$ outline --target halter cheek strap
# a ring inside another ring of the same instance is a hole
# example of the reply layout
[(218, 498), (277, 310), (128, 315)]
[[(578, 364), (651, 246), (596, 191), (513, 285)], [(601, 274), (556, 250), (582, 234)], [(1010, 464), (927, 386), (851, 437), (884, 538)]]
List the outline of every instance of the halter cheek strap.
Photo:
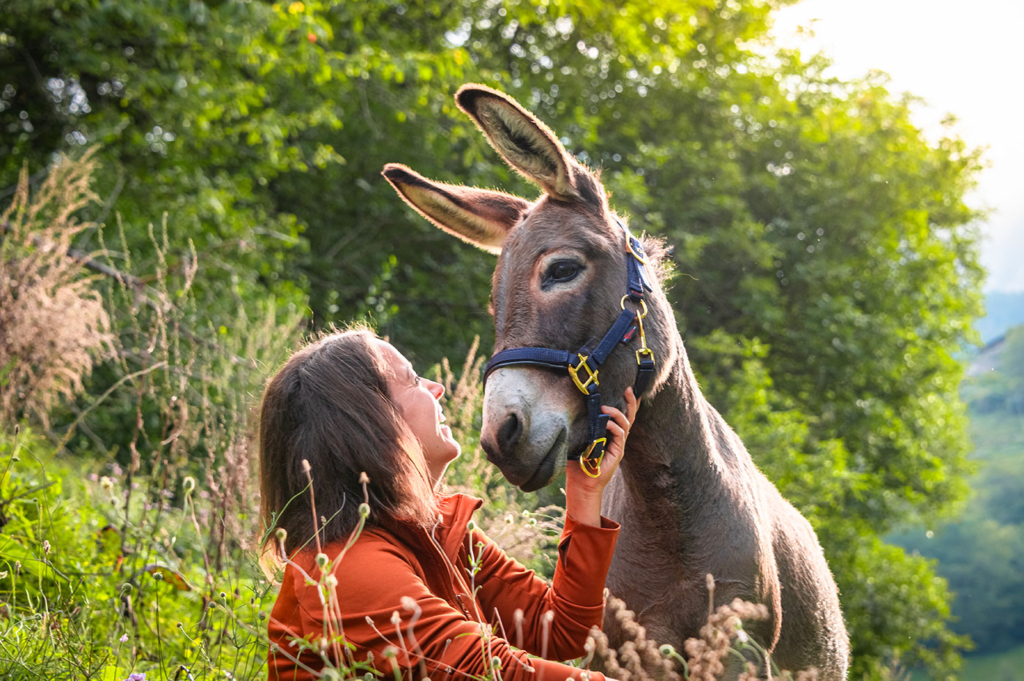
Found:
[[(484, 384), (493, 371), (502, 367), (517, 365), (537, 366), (554, 370), (564, 370), (584, 396), (586, 404), (590, 443), (585, 452), (578, 456), (569, 456), (571, 460), (579, 459), (582, 470), (591, 477), (600, 476), (600, 465), (607, 443), (607, 427), (610, 416), (602, 413), (602, 402), (599, 390), (599, 369), (613, 350), (620, 344), (628, 344), (638, 337), (640, 347), (636, 351), (637, 371), (633, 388), (637, 399), (648, 388), (655, 371), (654, 353), (647, 346), (642, 322), (648, 312), (644, 295), (652, 290), (646, 269), (646, 258), (641, 244), (622, 221), (616, 218), (626, 237), (626, 248), (631, 257), (627, 258), (627, 292), (620, 302), (622, 310), (610, 328), (591, 351), (589, 343), (575, 352), (538, 347), (523, 347), (504, 350), (492, 356), (485, 369)], [(627, 300), (637, 309), (626, 309)]]

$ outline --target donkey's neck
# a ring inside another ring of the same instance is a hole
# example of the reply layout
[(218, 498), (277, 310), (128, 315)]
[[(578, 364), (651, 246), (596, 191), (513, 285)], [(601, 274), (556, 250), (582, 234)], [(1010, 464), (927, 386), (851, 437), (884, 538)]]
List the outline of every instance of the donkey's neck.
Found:
[[(625, 456), (603, 505), (603, 512), (622, 526), (613, 572), (609, 577), (609, 587), (622, 597), (630, 596), (638, 609), (653, 607), (652, 594), (665, 594), (685, 584), (703, 584), (704, 575), (728, 572), (709, 560), (712, 551), (707, 547), (707, 538), (742, 533), (731, 525), (741, 518), (729, 505), (735, 502), (737, 485), (741, 485), (750, 460), (739, 440), (716, 411), (703, 398), (679, 340), (679, 351), (666, 381), (653, 396), (643, 399), (629, 437)], [(645, 579), (633, 584), (637, 573), (648, 574)]]
[(735, 451), (733, 441), (735, 437), (718, 413), (704, 399), (683, 350), (677, 356), (667, 379), (655, 395), (643, 400), (630, 435), (627, 453), (621, 466), (627, 487), (635, 496), (647, 496), (658, 491), (652, 475), (671, 477), (671, 489), (664, 491), (675, 494), (685, 491), (696, 494), (707, 493), (726, 483), (740, 453)]

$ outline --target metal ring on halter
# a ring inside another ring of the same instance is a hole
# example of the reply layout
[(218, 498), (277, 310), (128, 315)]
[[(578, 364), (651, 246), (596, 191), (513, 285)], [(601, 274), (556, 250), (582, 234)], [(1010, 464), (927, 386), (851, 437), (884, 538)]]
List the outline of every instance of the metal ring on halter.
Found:
[[(580, 457), (580, 466), (585, 475), (592, 478), (600, 478), (601, 470), (600, 466), (606, 452), (602, 452), (602, 454), (591, 464), (591, 460), (585, 457)], [(593, 473), (587, 466), (593, 465)], [(604, 437), (601, 439), (607, 441)], [(590, 448), (593, 449), (593, 443)]]
[(644, 265), (648, 265), (646, 258), (635, 250), (632, 243), (633, 239), (627, 236), (627, 251), (635, 257), (637, 261)]
[[(579, 459), (581, 468), (585, 474), (589, 477), (595, 478), (600, 476), (601, 468), (600, 470), (601, 463), (608, 449), (606, 449), (608, 440), (607, 436), (603, 436), (593, 441)], [(600, 455), (592, 459), (591, 454), (598, 444), (602, 446)], [(588, 465), (593, 467), (593, 473), (588, 469)]]
[[(646, 317), (648, 313), (648, 309), (644, 300), (640, 299), (640, 304), (642, 308), (642, 313), (639, 313), (639, 318), (642, 319)], [(625, 302), (629, 296), (628, 294), (623, 296), (620, 302), (621, 309), (625, 310)]]

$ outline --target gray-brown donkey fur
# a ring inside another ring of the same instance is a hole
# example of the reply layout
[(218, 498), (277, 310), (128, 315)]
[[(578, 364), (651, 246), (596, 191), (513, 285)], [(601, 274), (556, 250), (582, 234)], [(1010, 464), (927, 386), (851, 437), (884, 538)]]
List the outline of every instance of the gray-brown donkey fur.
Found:
[[(746, 630), (770, 650), (775, 664), (790, 670), (816, 668), (823, 679), (845, 679), (849, 655), (849, 642), (834, 581), (812, 527), (757, 468), (737, 435), (700, 393), (661, 283), (664, 279), (660, 242), (644, 239), (655, 280), (644, 328), (657, 360), (657, 374), (643, 398), (622, 465), (606, 491), (603, 513), (623, 526), (606, 584), (611, 592), (624, 600), (652, 639), (681, 648), (687, 638), (696, 636), (708, 613), (707, 573), (715, 576), (715, 605), (739, 598), (768, 605), (769, 621), (749, 624)], [(435, 183), (396, 163), (385, 167), (384, 174), (404, 200), (439, 228), (499, 256), (491, 287), (497, 350), (526, 346), (575, 349), (605, 333), (620, 310), (628, 256), (622, 231), (616, 224), (598, 177), (569, 156), (551, 130), (506, 95), (480, 85), (465, 85), (456, 94), (457, 105), (475, 121), (495, 149), (516, 170), (541, 187), (544, 193), (532, 202), (500, 192)], [(547, 484), (570, 453), (580, 453), (588, 443), (586, 414), (580, 393), (566, 376), (535, 367), (506, 367), (491, 375), (485, 394), (482, 447), (510, 482), (530, 491)], [(633, 346), (614, 350), (599, 373), (605, 403), (624, 409), (623, 393), (636, 373)], [(605, 627), (614, 646), (623, 643), (613, 621)]]

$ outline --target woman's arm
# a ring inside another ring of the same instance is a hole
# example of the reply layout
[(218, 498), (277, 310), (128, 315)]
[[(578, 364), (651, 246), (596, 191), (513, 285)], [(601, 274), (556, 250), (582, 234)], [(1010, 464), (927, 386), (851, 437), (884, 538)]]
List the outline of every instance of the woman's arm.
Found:
[[(566, 679), (581, 679), (583, 670), (550, 661), (531, 659), (523, 652), (513, 650), (508, 642), (496, 635), (485, 635), (481, 624), (472, 620), (429, 589), (407, 558), (396, 548), (368, 542), (357, 543), (339, 566), (335, 601), (326, 610), (340, 615), (345, 640), (358, 646), (357, 659), (363, 659), (370, 654), (377, 669), (391, 676), (394, 666), (409, 670), (426, 669), (429, 678), (467, 679), (488, 676), (495, 657), (505, 681), (562, 681)], [(303, 586), (297, 582), (305, 630), (314, 632), (322, 629), (324, 611), (315, 586)], [(590, 672), (591, 680), (605, 681), (601, 674)]]
[(583, 655), (585, 642), (591, 629), (602, 625), (604, 604), (603, 596), (606, 574), (611, 561), (618, 532), (618, 525), (604, 518), (599, 527), (579, 522), (568, 515), (558, 549), (558, 561), (551, 585), (510, 557), (480, 531), (472, 533), (474, 562), (480, 567), (473, 577), (483, 618), (495, 625), (512, 644), (533, 655), (555, 660), (572, 659)]

